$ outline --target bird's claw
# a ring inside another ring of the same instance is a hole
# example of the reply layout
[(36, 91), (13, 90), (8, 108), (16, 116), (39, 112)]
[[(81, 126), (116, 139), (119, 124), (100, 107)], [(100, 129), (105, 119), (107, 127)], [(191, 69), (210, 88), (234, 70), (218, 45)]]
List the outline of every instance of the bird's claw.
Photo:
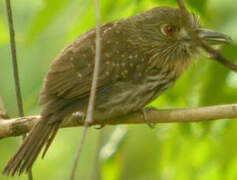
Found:
[(153, 108), (152, 106), (151, 108), (143, 108), (142, 110), (144, 119), (147, 125), (151, 128), (155, 128), (155, 126), (156, 124), (152, 122), (150, 122), (147, 116), (147, 110), (151, 109), (152, 108)]

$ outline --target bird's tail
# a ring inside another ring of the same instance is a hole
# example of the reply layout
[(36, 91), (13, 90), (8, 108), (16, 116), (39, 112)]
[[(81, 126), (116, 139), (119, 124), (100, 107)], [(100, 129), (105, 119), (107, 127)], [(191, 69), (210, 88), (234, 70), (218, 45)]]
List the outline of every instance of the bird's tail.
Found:
[(52, 115), (47, 117), (47, 118), (42, 117), (42, 118), (33, 128), (25, 139), (20, 147), (16, 153), (11, 159), (8, 163), (3, 172), (3, 174), (14, 176), (17, 171), (20, 176), (24, 171), (28, 172), (32, 166), (37, 157), (44, 146), (45, 146), (45, 148), (42, 157), (43, 158), (48, 149), (56, 134), (62, 121), (58, 119), (57, 122), (52, 124), (48, 123), (50, 118), (53, 118), (53, 113)]

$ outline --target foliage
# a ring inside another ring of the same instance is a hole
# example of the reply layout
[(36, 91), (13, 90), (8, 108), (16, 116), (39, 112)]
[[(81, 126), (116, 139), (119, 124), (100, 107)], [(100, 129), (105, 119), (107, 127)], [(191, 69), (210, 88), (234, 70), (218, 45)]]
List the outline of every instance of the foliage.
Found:
[[(237, 122), (233, 120), (225, 120), (208, 123), (178, 124), (162, 124), (151, 130), (145, 125), (129, 125), (127, 134), (112, 144), (116, 145), (110, 158), (100, 159), (103, 179), (114, 180), (123, 179), (127, 180), (160, 179), (174, 180), (207, 179), (226, 179), (231, 180), (237, 179), (237, 146), (235, 142), (237, 135)], [(84, 32), (95, 26), (94, 0), (72, 0), (68, 1), (64, 0), (59, 1), (55, 0), (39, 1), (22, 0), (20, 1), (12, 1), (13, 5), (21, 83), (25, 110), (28, 115), (40, 113), (38, 102), (39, 93), (42, 86), (44, 77), (51, 63), (63, 47)], [(177, 82), (175, 86), (151, 104), (158, 108), (171, 108), (194, 107), (207, 105), (237, 103), (237, 76), (221, 65), (206, 59), (207, 55), (203, 53), (199, 60), (195, 62), (192, 68)], [(223, 47), (223, 52), (226, 57), (237, 61), (237, 11), (236, 0), (205, 0), (195, 1), (187, 0), (186, 2), (190, 10), (201, 16), (201, 22), (203, 26), (223, 32), (233, 37), (234, 44)], [(68, 178), (79, 138), (81, 134), (81, 127), (61, 130), (44, 161), (38, 160), (33, 169), (36, 179), (64, 180)], [(15, 93), (10, 56), (8, 30), (6, 19), (5, 4), (0, 0), (0, 92), (5, 100), (6, 106), (11, 117), (17, 116)], [(130, 16), (136, 13), (161, 5), (166, 5), (177, 7), (174, 0), (117, 0), (113, 1), (101, 0), (101, 17), (103, 23)], [(99, 137), (99, 131), (91, 128), (83, 150), (81, 161), (79, 162), (78, 177), (86, 180), (92, 178), (98, 143), (101, 144)], [(0, 171), (15, 151), (21, 141), (21, 137), (4, 139), (0, 141), (0, 152), (1, 156)], [(105, 127), (102, 145), (116, 140), (109, 137), (114, 127)], [(12, 178), (21, 180), (26, 179), (26, 176)], [(1, 180), (9, 179), (0, 175)]]

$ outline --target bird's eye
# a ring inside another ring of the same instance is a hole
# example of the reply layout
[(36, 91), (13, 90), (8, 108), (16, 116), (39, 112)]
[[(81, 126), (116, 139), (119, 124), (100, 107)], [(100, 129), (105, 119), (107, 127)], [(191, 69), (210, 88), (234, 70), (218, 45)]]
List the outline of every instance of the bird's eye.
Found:
[(174, 34), (177, 30), (177, 28), (173, 25), (165, 24), (161, 26), (161, 30), (160, 28), (162, 34), (166, 36), (170, 36)]

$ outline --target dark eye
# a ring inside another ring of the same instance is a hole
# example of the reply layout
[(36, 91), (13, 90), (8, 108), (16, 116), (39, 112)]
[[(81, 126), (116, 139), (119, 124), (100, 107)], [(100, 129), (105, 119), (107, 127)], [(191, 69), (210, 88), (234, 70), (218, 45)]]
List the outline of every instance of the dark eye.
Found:
[(174, 34), (177, 30), (177, 28), (173, 25), (165, 24), (161, 26), (161, 33), (166, 36), (170, 36)]

